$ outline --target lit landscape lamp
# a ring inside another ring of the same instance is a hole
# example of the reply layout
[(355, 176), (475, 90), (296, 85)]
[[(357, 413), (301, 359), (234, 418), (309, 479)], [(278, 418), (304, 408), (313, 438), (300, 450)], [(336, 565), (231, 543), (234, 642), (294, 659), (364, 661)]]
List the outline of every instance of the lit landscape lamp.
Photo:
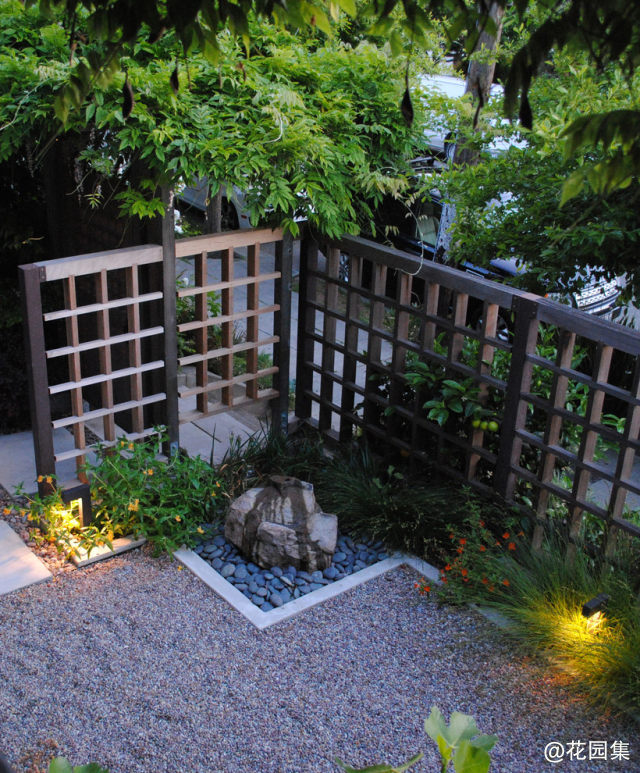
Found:
[(91, 521), (92, 513), (90, 489), (89, 484), (80, 482), (76, 483), (63, 488), (61, 493), (62, 499), (65, 504), (69, 505), (70, 510), (77, 507), (78, 513), (78, 519), (81, 526), (88, 526)]
[(602, 593), (585, 603), (582, 608), (582, 614), (587, 620), (589, 630), (594, 630), (603, 619), (603, 612), (610, 598), (607, 594)]

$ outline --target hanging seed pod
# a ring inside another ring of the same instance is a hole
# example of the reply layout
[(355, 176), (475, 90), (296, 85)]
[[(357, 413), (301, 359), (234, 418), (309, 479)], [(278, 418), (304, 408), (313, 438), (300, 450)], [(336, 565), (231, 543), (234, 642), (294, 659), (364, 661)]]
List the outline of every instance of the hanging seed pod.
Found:
[(519, 119), (522, 126), (527, 129), (532, 129), (533, 120), (531, 107), (528, 99), (526, 95), (522, 97), (519, 114)]
[(401, 104), (400, 109), (404, 119), (408, 126), (412, 125), (414, 117), (414, 112), (410, 95), (408, 87), (407, 86), (404, 93)]
[(128, 75), (127, 75), (123, 86), (122, 93), (123, 98), (122, 107), (122, 113), (125, 120), (130, 116), (135, 102), (132, 88), (128, 80)]
[(179, 91), (179, 79), (178, 68), (177, 63), (170, 77), (170, 81), (171, 87), (175, 95), (177, 95)]

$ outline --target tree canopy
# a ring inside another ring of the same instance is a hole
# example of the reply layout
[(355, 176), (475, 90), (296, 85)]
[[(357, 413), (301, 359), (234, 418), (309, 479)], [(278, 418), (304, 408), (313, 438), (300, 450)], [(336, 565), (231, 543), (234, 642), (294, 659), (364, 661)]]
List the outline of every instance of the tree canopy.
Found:
[[(123, 49), (144, 34), (150, 42), (157, 41), (168, 31), (174, 31), (186, 53), (196, 47), (213, 62), (220, 60), (222, 35), (229, 32), (240, 36), (248, 47), (252, 14), (263, 16), (298, 27), (311, 26), (330, 32), (330, 20), (338, 18), (341, 11), (353, 15), (357, 12), (354, 0), (198, 0), (178, 0), (135, 2), (128, 0), (29, 0), (48, 12), (53, 8), (62, 8), (70, 21), (69, 46), (79, 59), (74, 72), (61, 94), (60, 113), (64, 115), (66, 106), (79, 105), (94, 83), (107, 76)], [(564, 50), (584, 52), (600, 71), (615, 61), (630, 79), (640, 61), (640, 4), (619, 0), (595, 3), (591, 0), (497, 0), (500, 5), (515, 9), (521, 25), (519, 42), (514, 46), (505, 81), (505, 111), (510, 116), (517, 113), (523, 126), (532, 127), (534, 112), (530, 98), (531, 85), (553, 52)], [(585, 163), (565, 182), (564, 199), (576, 196), (587, 182), (596, 192), (607, 193), (627, 185), (640, 169), (640, 110), (634, 107), (623, 110), (606, 110), (574, 118), (565, 128), (567, 155), (584, 157), (594, 150), (600, 150), (598, 163)], [(410, 38), (418, 40), (436, 21), (442, 25), (451, 43), (461, 41), (468, 54), (474, 52), (483, 31), (491, 32), (495, 24), (490, 14), (491, 0), (373, 0), (360, 12), (377, 19), (371, 31), (380, 34), (389, 33), (398, 23), (393, 13), (400, 8), (403, 26)], [(83, 55), (85, 41), (101, 42), (101, 50)]]
[[(161, 212), (158, 183), (177, 185), (202, 176), (208, 177), (214, 190), (222, 184), (236, 185), (246, 192), (253, 221), (266, 215), (296, 232), (295, 216), (304, 216), (322, 233), (335, 236), (357, 230), (381, 196), (406, 184), (406, 161), (416, 153), (425, 119), (416, 104), (420, 120), (410, 129), (399, 114), (405, 64), (366, 42), (354, 48), (336, 41), (321, 45), (314, 35), (299, 36), (265, 22), (249, 19), (251, 42), (249, 53), (235, 36), (222, 34), (217, 42), (223, 55), (215, 65), (195, 48), (186, 62), (181, 57), (182, 42), (169, 31), (155, 45), (141, 38), (124, 50), (112, 79), (97, 80), (82, 110), (68, 113), (66, 131), (83, 135), (77, 163), (77, 193), (95, 206), (113, 196), (127, 213), (142, 217)], [(55, 17), (41, 15), (37, 6), (25, 10), (17, 0), (1, 0), (0, 45), (0, 162), (21, 155), (37, 165), (56, 139), (51, 120), (53, 105), (75, 65), (68, 57), (68, 29)], [(135, 166), (145, 168), (142, 185), (132, 186), (128, 173)], [(127, 117), (121, 93), (130, 88), (136, 106)], [(91, 45), (85, 44), (86, 55), (91, 58)]]
[(637, 214), (640, 203), (640, 185), (636, 179), (604, 196), (589, 186), (577, 191), (559, 207), (562, 184), (587, 165), (598, 166), (606, 156), (602, 148), (593, 149), (586, 160), (568, 157), (561, 144), (567, 121), (598, 111), (629, 110), (630, 91), (636, 93), (640, 82), (640, 73), (635, 74), (630, 82), (621, 67), (611, 64), (601, 71), (590, 63), (585, 54), (560, 53), (555, 55), (552, 67), (537, 79), (530, 92), (532, 107), (537, 117), (533, 130), (526, 132), (526, 143), (517, 143), (505, 153), (492, 157), (487, 155), (483, 163), (471, 168), (452, 170), (443, 175), (442, 182), (448, 198), (456, 202), (457, 218), (452, 230), (452, 259), (463, 258), (484, 266), (493, 258), (518, 258), (528, 266), (520, 281), (538, 293), (550, 287), (563, 287), (570, 291), (584, 285), (587, 275), (598, 274), (611, 280), (626, 274), (628, 296), (640, 297), (640, 274), (637, 263), (640, 229)]

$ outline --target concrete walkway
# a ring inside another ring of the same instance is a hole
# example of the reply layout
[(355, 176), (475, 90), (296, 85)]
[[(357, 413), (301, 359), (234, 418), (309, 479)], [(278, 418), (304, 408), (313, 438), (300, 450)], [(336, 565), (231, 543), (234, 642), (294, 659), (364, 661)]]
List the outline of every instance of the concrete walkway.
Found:
[(37, 558), (7, 523), (0, 521), (0, 596), (9, 593), (32, 584), (47, 580), (53, 576), (45, 565)]

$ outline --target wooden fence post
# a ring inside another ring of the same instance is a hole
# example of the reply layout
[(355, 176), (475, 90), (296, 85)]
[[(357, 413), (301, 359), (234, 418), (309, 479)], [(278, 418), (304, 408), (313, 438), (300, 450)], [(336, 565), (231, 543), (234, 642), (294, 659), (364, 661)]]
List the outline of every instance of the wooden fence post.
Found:
[[(37, 476), (48, 476), (56, 472), (50, 402), (48, 390), (48, 381), (43, 321), (43, 315), (40, 286), (43, 270), (35, 264), (19, 266), (19, 271), (25, 343), (27, 378), (29, 386), (29, 398), (32, 429), (33, 434)], [(37, 485), (42, 496), (52, 491), (51, 485), (41, 483)]]
[(535, 351), (538, 329), (538, 322), (537, 318), (538, 304), (536, 300), (516, 296), (513, 300), (512, 310), (515, 316), (515, 328), (509, 377), (505, 394), (504, 413), (500, 435), (500, 444), (497, 456), (494, 489), (505, 501), (512, 501), (515, 487), (516, 477), (512, 469), (519, 459), (523, 441), (517, 436), (517, 430), (523, 428), (526, 420), (527, 404), (521, 398), (522, 393), (528, 391), (530, 386), (532, 366), (527, 361), (527, 355)]
[(282, 240), (276, 243), (275, 252), (275, 270), (280, 273), (280, 278), (276, 281), (274, 291), (274, 304), (280, 308), (274, 312), (274, 335), (280, 339), (274, 346), (274, 364), (278, 369), (273, 378), (273, 388), (278, 390), (278, 397), (272, 401), (272, 427), (286, 435), (288, 431), (288, 403), (290, 359), (291, 306), (292, 282), (293, 240), (289, 233), (283, 235)]
[(311, 337), (315, 328), (315, 308), (311, 304), (315, 303), (316, 297), (317, 279), (315, 275), (309, 273), (317, 270), (318, 262), (318, 244), (309, 233), (309, 229), (305, 228), (300, 248), (300, 263), (298, 309), (298, 323), (296, 369), (296, 383), (295, 412), (297, 417), (303, 421), (311, 418), (312, 408), (312, 401), (309, 395), (313, 387), (313, 371), (311, 367), (314, 351), (314, 343)]
[(179, 444), (178, 393), (177, 368), (178, 364), (176, 302), (176, 266), (174, 210), (174, 192), (169, 186), (162, 186), (162, 198), (165, 209), (162, 222), (163, 274), (164, 326), (164, 343), (166, 407), (166, 423), (168, 435), (168, 453), (172, 455), (177, 452)]

